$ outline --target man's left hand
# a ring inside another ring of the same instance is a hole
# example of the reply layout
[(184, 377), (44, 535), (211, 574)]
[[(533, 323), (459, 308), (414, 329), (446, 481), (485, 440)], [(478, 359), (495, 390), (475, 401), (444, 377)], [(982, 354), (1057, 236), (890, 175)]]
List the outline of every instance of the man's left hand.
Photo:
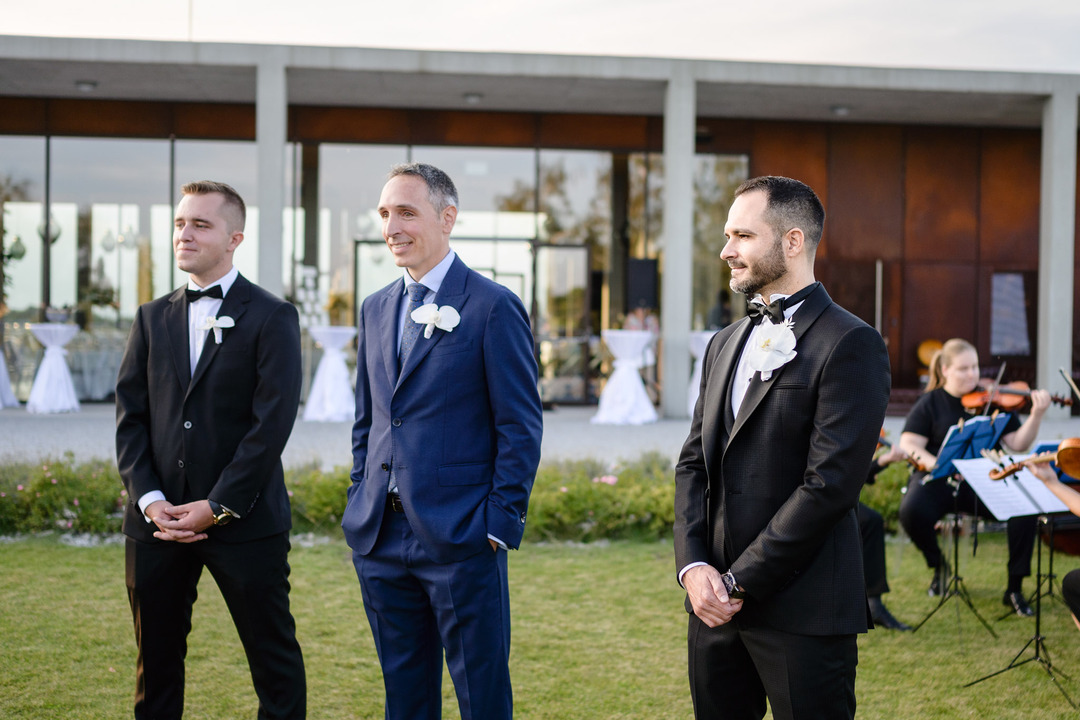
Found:
[(191, 543), (206, 539), (208, 536), (204, 531), (213, 524), (213, 515), (208, 500), (200, 500), (182, 505), (174, 506), (170, 512), (172, 519), (154, 519), (160, 530), (153, 535), (161, 540), (185, 543)]

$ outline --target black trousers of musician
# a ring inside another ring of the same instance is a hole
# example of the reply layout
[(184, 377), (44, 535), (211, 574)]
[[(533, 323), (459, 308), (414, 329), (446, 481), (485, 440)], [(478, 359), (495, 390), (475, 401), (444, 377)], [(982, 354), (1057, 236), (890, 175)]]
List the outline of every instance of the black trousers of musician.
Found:
[[(899, 519), (905, 531), (924, 556), (928, 567), (939, 568), (943, 558), (934, 526), (946, 514), (956, 511), (994, 520), (966, 482), (960, 483), (955, 499), (953, 486), (944, 479), (933, 480), (923, 484), (919, 474), (913, 474), (906, 493), (901, 502), (899, 513)], [(1015, 517), (1007, 521), (1008, 553), (1008, 571), (1010, 578), (1021, 578), (1031, 575), (1031, 561), (1037, 530), (1037, 516)]]
[(1080, 619), (1080, 568), (1066, 573), (1062, 581), (1062, 594), (1067, 605), (1074, 617)]
[(138, 648), (135, 718), (173, 719), (182, 717), (184, 701), (184, 664), (198, 582), (204, 566), (212, 574), (229, 609), (245, 651), (259, 703), (257, 718), (291, 720), (306, 717), (306, 683), (302, 654), (295, 636), (295, 623), (289, 608), (288, 533), (284, 533), (252, 541), (232, 544), (211, 539), (189, 544), (171, 542), (147, 543), (126, 539), (126, 577)]
[(862, 541), (864, 573), (867, 595), (871, 597), (877, 597), (889, 592), (886, 574), (885, 543), (884, 521), (880, 513), (860, 502), (857, 506), (857, 517)]
[(855, 684), (858, 649), (855, 635), (810, 636), (783, 632), (771, 628), (741, 626), (737, 616), (731, 622), (712, 629), (691, 613), (688, 630), (689, 672), (692, 697), (696, 720), (762, 720), (766, 711), (766, 698), (774, 720), (839, 720), (854, 718), (856, 707)]

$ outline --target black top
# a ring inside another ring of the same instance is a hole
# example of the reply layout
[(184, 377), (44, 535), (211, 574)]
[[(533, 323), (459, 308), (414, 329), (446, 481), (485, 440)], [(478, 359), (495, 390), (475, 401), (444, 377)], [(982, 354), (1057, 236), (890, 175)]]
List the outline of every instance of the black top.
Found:
[[(928, 441), (925, 449), (932, 454), (937, 455), (949, 429), (962, 418), (974, 417), (976, 415), (963, 406), (961, 398), (952, 395), (939, 387), (923, 395), (914, 405), (906, 420), (903, 431), (917, 434), (926, 437)], [(1021, 424), (1016, 414), (1011, 414), (1004, 431), (1002, 437), (1018, 430)]]

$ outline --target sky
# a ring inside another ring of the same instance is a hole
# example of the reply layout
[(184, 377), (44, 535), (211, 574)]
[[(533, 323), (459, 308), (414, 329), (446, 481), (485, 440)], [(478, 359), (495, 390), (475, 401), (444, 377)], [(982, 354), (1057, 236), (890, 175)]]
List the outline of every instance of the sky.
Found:
[(1080, 0), (768, 0), (529, 0), (402, 0), (378, 3), (365, 0), (59, 0), (0, 0), (0, 34), (421, 49), (661, 57), (878, 66), (1080, 73)]

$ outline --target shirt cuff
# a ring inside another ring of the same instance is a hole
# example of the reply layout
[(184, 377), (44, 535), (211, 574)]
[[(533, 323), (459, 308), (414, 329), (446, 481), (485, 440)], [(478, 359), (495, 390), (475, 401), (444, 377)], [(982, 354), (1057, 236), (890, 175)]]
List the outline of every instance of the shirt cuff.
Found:
[(138, 499), (138, 505), (147, 523), (152, 522), (152, 519), (146, 515), (146, 510), (151, 503), (155, 502), (168, 500), (160, 490), (155, 490), (147, 493)]
[(494, 542), (501, 548), (505, 550), (509, 551), (508, 547), (503, 541), (489, 533), (487, 536), (490, 540)]
[(684, 567), (678, 574), (678, 581), (681, 587), (685, 587), (683, 584), (683, 578), (686, 572), (690, 569), (699, 566), (707, 566), (708, 563), (699, 561), (691, 563)]

